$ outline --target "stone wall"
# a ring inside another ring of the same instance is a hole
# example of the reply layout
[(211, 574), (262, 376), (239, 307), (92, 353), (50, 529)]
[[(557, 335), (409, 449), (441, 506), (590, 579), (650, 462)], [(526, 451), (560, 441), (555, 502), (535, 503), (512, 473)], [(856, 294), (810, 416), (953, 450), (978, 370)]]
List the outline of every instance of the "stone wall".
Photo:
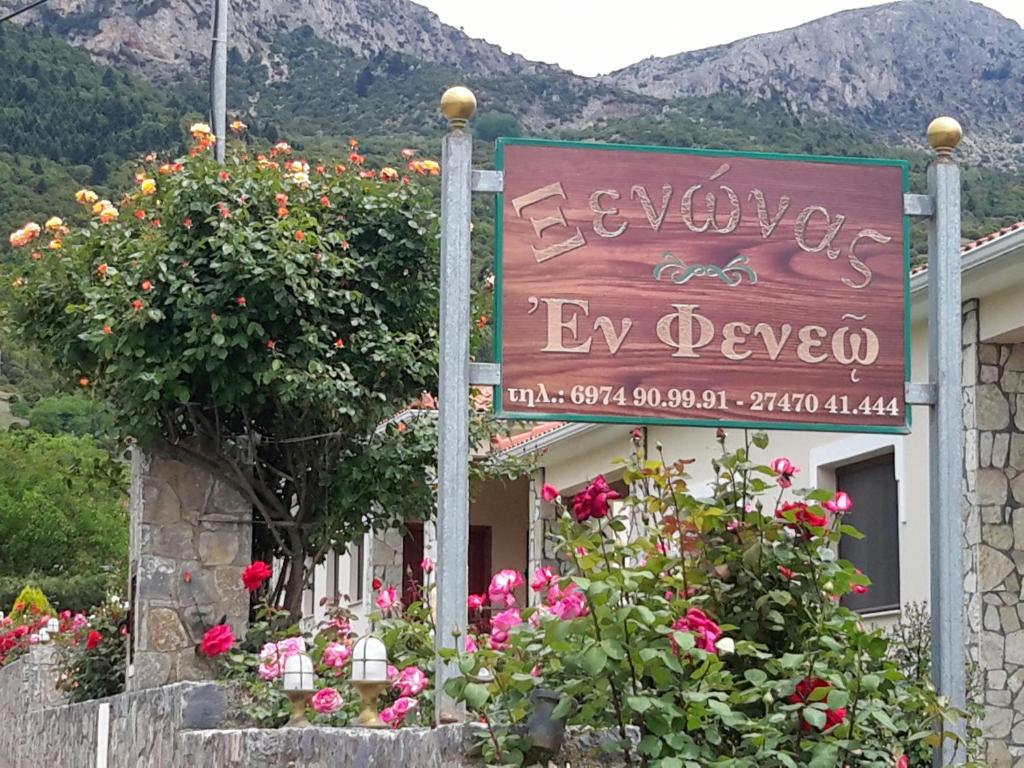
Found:
[(175, 682), (210, 678), (212, 669), (195, 651), (205, 631), (225, 617), (238, 637), (245, 634), (250, 599), (241, 582), (242, 572), (251, 559), (252, 509), (239, 493), (204, 468), (172, 458), (168, 451), (159, 447), (146, 453), (136, 449), (132, 453), (130, 574), (133, 627), (127, 688), (134, 691)]
[(995, 768), (1024, 768), (1024, 549), (1024, 344), (989, 344), (979, 342), (977, 301), (965, 304), (964, 406), (966, 483), (965, 558), (965, 588), (970, 639), (970, 658), (977, 666), (977, 686), (985, 704), (983, 727), (986, 744), (986, 765)]
[[(184, 765), (180, 737), (186, 730), (216, 728), (224, 724), (229, 708), (228, 690), (214, 683), (187, 683), (122, 694), (102, 700), (27, 711), (2, 711), (4, 728), (0, 728), (0, 768), (41, 768), (46, 765), (64, 768), (174, 768)], [(108, 758), (105, 765), (96, 766), (101, 709), (107, 709), (109, 722), (105, 737)], [(5, 667), (0, 673), (0, 691), (4, 689), (10, 670)]]
[[(354, 728), (254, 729), (239, 721), (233, 687), (216, 683), (182, 683), (126, 693), (101, 700), (69, 705), (50, 706), (53, 675), (51, 648), (35, 648), (26, 656), (0, 670), (0, 768), (162, 768), (248, 768), (259, 765), (268, 768), (324, 768), (338, 766), (392, 768), (481, 768), (477, 746), (485, 734), (478, 724), (379, 731)], [(572, 728), (555, 765), (579, 768), (616, 768), (622, 765), (619, 753), (610, 753), (601, 747), (616, 734)], [(629, 729), (634, 745), (640, 738), (636, 729)], [(105, 751), (106, 760), (97, 760), (98, 752)]]
[(36, 712), (48, 707), (59, 706), (66, 703), (66, 697), (55, 688), (58, 677), (56, 649), (53, 645), (38, 645), (30, 647), (29, 652), (0, 670), (0, 724), (7, 723), (24, 712)]

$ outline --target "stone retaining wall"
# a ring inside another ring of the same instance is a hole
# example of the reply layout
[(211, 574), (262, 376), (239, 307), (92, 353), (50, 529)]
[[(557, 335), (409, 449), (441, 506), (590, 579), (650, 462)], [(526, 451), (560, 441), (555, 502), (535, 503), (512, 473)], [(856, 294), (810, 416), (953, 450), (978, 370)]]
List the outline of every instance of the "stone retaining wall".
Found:
[[(479, 725), (452, 725), (435, 729), (413, 728), (380, 731), (352, 728), (258, 729), (238, 727), (232, 687), (214, 683), (181, 683), (122, 694), (105, 699), (77, 704), (58, 704), (61, 695), (54, 690), (53, 648), (35, 646), (27, 656), (0, 669), (0, 768), (249, 768), (254, 765), (263, 768), (365, 768), (480, 768), (482, 762), (473, 756), (474, 746), (484, 735)], [(571, 732), (556, 765), (578, 768), (616, 768), (622, 765), (620, 753), (610, 754), (600, 748), (611, 734), (580, 729)], [(104, 716), (109, 724), (105, 728), (107, 761), (97, 761), (97, 748)], [(634, 731), (631, 735), (635, 744), (640, 735)]]

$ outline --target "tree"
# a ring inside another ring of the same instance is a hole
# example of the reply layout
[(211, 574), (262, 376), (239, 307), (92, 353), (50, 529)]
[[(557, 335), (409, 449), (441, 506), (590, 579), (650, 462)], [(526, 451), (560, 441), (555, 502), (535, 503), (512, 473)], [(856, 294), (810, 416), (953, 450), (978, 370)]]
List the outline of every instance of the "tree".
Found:
[[(362, 171), (356, 147), (350, 163), (309, 168), (282, 143), (265, 158), (234, 153), (223, 170), (208, 157), (209, 135), (197, 126), (200, 145), (180, 165), (168, 164), (125, 197), (122, 212), (101, 204), (85, 226), (62, 237), (61, 255), (25, 260), (12, 303), (12, 319), (28, 342), (53, 354), (57, 368), (110, 401), (125, 433), (217, 472), (251, 503), (266, 539), (256, 545), (290, 563), (279, 575), (284, 607), (297, 618), (309, 570), (303, 565), (364, 532), (431, 515), (434, 507), (430, 474), (437, 442), (432, 417), (386, 426), (394, 415), (437, 385), (438, 226), (431, 189), (415, 180), (401, 179), (396, 170)], [(436, 165), (413, 165), (424, 175)]]
[(113, 415), (105, 403), (79, 395), (59, 395), (41, 398), (27, 413), (31, 428), (49, 434), (71, 433), (77, 435), (91, 435), (99, 439), (108, 434), (113, 428)]
[(69, 576), (92, 573), (121, 565), (127, 560), (128, 528), (125, 491), (127, 486), (124, 468), (90, 437), (69, 435), (51, 436), (33, 431), (0, 433), (0, 542), (0, 576), (59, 575)]
[(486, 142), (492, 142), (499, 137), (515, 137), (521, 135), (522, 129), (518, 121), (513, 115), (502, 112), (488, 112), (477, 118), (474, 126), (477, 137)]

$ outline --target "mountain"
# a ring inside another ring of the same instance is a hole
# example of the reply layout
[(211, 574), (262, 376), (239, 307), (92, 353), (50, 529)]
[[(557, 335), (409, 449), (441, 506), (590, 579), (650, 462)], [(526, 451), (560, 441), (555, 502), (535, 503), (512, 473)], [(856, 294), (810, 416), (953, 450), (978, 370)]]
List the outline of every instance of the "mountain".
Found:
[(964, 0), (904, 0), (892, 3), (842, 12), (789, 29), (758, 35), (721, 46), (659, 58), (650, 58), (601, 78), (605, 84), (665, 100), (727, 93), (751, 101), (767, 101), (782, 105), (793, 115), (812, 115), (847, 121), (879, 133), (885, 138), (920, 140), (924, 128), (935, 115), (952, 114), (962, 119), (968, 144), (983, 163), (1024, 159), (1024, 28), (981, 4)]
[[(448, 85), (463, 82), (475, 90), (481, 107), (474, 122), (478, 164), (491, 163), (495, 136), (524, 134), (603, 141), (860, 156), (899, 156), (911, 161), (918, 190), (929, 156), (923, 148), (923, 127), (933, 115), (949, 111), (961, 118), (970, 132), (965, 148), (964, 235), (974, 238), (1024, 217), (1024, 181), (1013, 171), (1024, 147), (1021, 61), (1007, 52), (1024, 50), (1020, 28), (982, 6), (962, 0), (913, 0), (827, 17), (800, 27), (666, 59), (651, 59), (602, 78), (583, 78), (550, 65), (527, 61), (445, 25), (431, 11), (407, 0), (231, 0), (228, 109), (249, 124), (251, 141), (272, 142), (284, 137), (305, 155), (340, 154), (349, 136), (357, 136), (370, 163), (393, 163), (404, 145), (437, 156), (445, 124), (438, 113), (438, 97)], [(150, 150), (177, 152), (184, 146), (189, 122), (205, 115), (211, 0), (53, 0), (0, 27), (0, 182), (0, 231), (7, 231), (31, 217), (71, 213), (73, 189), (88, 184), (109, 195), (128, 182), (136, 158)], [(479, 254), (489, 253), (490, 217), (481, 209)], [(25, 0), (0, 0), (0, 12), (20, 7)], [(955, 60), (940, 70), (931, 59)]]
[[(449, 65), (479, 75), (561, 72), (557, 67), (530, 61), (443, 24), (436, 15), (418, 4), (403, 0), (231, 0), (229, 35), (242, 58), (258, 57), (273, 70), (276, 66), (270, 45), (279, 34), (309, 27), (323, 40), (368, 60), (383, 52), (400, 52), (426, 62)], [(212, 5), (211, 0), (50, 0), (41, 10), (26, 15), (25, 23), (65, 35), (71, 43), (88, 49), (99, 62), (139, 67), (153, 77), (166, 78), (186, 70), (197, 71), (208, 66)], [(21, 0), (2, 0), (0, 9), (12, 9), (24, 4)]]

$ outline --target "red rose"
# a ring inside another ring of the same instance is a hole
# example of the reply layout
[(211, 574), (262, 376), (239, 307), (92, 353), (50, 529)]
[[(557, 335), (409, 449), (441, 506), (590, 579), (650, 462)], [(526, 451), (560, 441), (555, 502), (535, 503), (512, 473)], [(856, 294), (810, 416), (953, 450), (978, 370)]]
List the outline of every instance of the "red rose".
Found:
[(787, 503), (776, 510), (775, 517), (785, 520), (787, 512), (793, 512), (797, 523), (812, 527), (824, 528), (827, 524), (827, 519), (822, 515), (812, 512), (806, 503), (799, 502), (794, 503)]
[(598, 475), (585, 489), (575, 496), (573, 503), (573, 510), (577, 520), (581, 523), (591, 518), (602, 518), (608, 515), (609, 509), (609, 502), (620, 498), (619, 494), (608, 485), (603, 475)]
[(93, 650), (101, 643), (103, 638), (100, 632), (92, 630), (87, 637), (86, 646), (87, 650)]
[(254, 561), (244, 569), (242, 576), (242, 581), (246, 589), (250, 592), (256, 592), (272, 575), (272, 570), (271, 566), (261, 561)]
[[(787, 701), (792, 704), (807, 703), (813, 692), (821, 688), (831, 688), (831, 684), (824, 680), (817, 678), (805, 678), (795, 687), (795, 693), (789, 696)], [(826, 722), (823, 731), (829, 730), (842, 723), (846, 716), (846, 707), (825, 710)], [(806, 732), (811, 730), (811, 725), (801, 716), (801, 729)]]
[(201, 653), (211, 658), (215, 658), (227, 652), (231, 648), (235, 641), (232, 629), (228, 624), (220, 624), (213, 627), (206, 632), (200, 644), (199, 649)]

